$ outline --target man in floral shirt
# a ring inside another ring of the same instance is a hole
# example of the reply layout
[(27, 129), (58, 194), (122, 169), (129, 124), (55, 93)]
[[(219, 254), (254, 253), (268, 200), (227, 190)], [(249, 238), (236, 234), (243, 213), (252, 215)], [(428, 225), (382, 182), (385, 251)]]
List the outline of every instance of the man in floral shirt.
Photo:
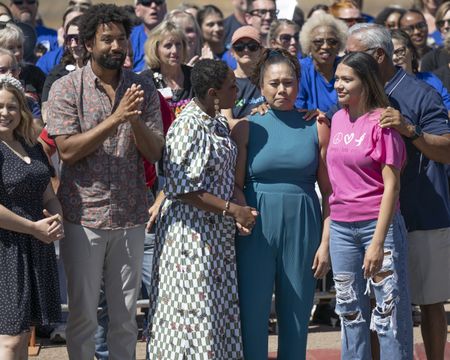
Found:
[(84, 68), (75, 71), (55, 82), (49, 94), (48, 133), (54, 137), (62, 161), (61, 183), (58, 193), (64, 212), (66, 237), (61, 244), (61, 251), (67, 276), (70, 308), (66, 333), (69, 359), (92, 359), (94, 355), (94, 335), (97, 324), (97, 309), (100, 285), (103, 278), (110, 317), (108, 343), (110, 360), (125, 360), (134, 358), (137, 330), (135, 318), (137, 296), (139, 291), (144, 241), (144, 225), (148, 217), (146, 197), (146, 187), (142, 157), (153, 163), (160, 159), (164, 142), (158, 95), (151, 79), (145, 79), (127, 70), (121, 69), (126, 56), (131, 25), (128, 15), (115, 5), (99, 4), (84, 13), (79, 35), (92, 59)]

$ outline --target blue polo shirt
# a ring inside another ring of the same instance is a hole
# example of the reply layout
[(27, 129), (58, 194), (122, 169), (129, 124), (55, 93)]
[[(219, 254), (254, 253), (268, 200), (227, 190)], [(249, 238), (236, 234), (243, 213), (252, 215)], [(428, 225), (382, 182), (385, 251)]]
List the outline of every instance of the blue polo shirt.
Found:
[(436, 89), (436, 90), (441, 96), (444, 104), (448, 111), (449, 109), (450, 111), (450, 95), (448, 91), (444, 86), (442, 82), (437, 76), (430, 72), (420, 72), (415, 74), (417, 78), (427, 83), (431, 86)]
[[(332, 106), (337, 104), (337, 95), (334, 86), (334, 77), (329, 83), (315, 68), (312, 57), (309, 56), (300, 60), (301, 72), (301, 76), (299, 84), (299, 90), (295, 106), (300, 109), (304, 109), (308, 110), (319, 109), (322, 111), (327, 112)], [(335, 66), (339, 63), (337, 58)]]
[(64, 51), (64, 47), (59, 47), (56, 49), (48, 52), (38, 59), (36, 66), (37, 66), (47, 75), (51, 72), (54, 67), (59, 64), (63, 55)]
[(130, 36), (130, 40), (133, 51), (133, 72), (141, 72), (145, 67), (145, 58), (144, 45), (147, 39), (147, 33), (146, 35), (144, 24), (140, 24), (142, 25), (135, 26), (132, 31)]
[[(408, 231), (436, 229), (450, 227), (450, 206), (448, 181), (443, 164), (432, 161), (427, 158), (414, 146), (410, 140), (405, 138), (407, 153), (407, 163), (401, 177), (400, 205)], [(437, 135), (450, 134), (447, 111), (440, 96), (431, 86), (411, 75), (407, 74), (404, 70), (399, 68), (394, 76), (385, 86), (385, 91), (392, 106), (400, 111), (404, 117), (409, 123), (420, 126), (424, 132)]]

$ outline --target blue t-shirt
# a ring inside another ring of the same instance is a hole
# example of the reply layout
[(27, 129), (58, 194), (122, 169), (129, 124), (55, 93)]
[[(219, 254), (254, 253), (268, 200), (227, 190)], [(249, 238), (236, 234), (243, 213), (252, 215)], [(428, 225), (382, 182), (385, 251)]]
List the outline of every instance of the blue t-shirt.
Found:
[(47, 75), (52, 71), (55, 66), (59, 64), (63, 55), (64, 51), (64, 47), (58, 47), (57, 49), (50, 51), (46, 53), (40, 58), (38, 60), (36, 64), (43, 72)]
[[(450, 227), (450, 206), (448, 181), (443, 164), (430, 160), (415, 147), (409, 139), (405, 139), (407, 154), (407, 163), (401, 177), (401, 185), (400, 200), (401, 210), (405, 220), (408, 231), (421, 230), (429, 230)], [(392, 106), (400, 111), (406, 120), (412, 124), (420, 126), (424, 132), (437, 135), (450, 134), (447, 111), (440, 96), (431, 86), (411, 75), (407, 74), (404, 70), (399, 68), (394, 76), (385, 86), (385, 91)]]
[(130, 36), (130, 40), (133, 51), (133, 72), (141, 72), (145, 67), (145, 56), (144, 45), (147, 39), (147, 33), (146, 35), (144, 24), (140, 24), (142, 25), (135, 26), (132, 31)]
[(424, 81), (437, 90), (437, 91), (441, 96), (444, 104), (448, 111), (449, 109), (450, 111), (450, 95), (448, 92), (447, 88), (445, 88), (442, 82), (437, 76), (430, 72), (420, 72), (415, 74), (417, 78), (423, 81)]
[(48, 28), (42, 25), (37, 25), (35, 28), (36, 33), (37, 37), (37, 44), (42, 44), (46, 49), (47, 47), (47, 51), (51, 51), (57, 48), (58, 48), (57, 33), (54, 29)]
[[(299, 90), (295, 106), (300, 109), (304, 109), (308, 110), (319, 109), (322, 111), (327, 112), (332, 106), (337, 104), (337, 95), (334, 86), (334, 77), (329, 83), (315, 68), (312, 57), (309, 56), (300, 60), (301, 72), (301, 76), (299, 84)], [(334, 66), (337, 66), (338, 60), (337, 58)]]

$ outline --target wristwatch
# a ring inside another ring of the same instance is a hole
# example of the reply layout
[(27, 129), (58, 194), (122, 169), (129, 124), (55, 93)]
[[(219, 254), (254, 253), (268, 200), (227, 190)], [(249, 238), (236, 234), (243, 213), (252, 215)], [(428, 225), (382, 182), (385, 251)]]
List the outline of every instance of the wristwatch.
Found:
[(418, 125), (414, 125), (414, 132), (412, 136), (408, 138), (412, 141), (413, 141), (422, 136), (423, 136), (423, 132), (422, 128)]

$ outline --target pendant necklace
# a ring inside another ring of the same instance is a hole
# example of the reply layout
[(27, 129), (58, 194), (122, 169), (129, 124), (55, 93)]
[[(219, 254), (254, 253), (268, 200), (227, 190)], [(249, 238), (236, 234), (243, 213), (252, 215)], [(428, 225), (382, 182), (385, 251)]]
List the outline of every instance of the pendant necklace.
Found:
[(27, 164), (31, 164), (31, 158), (27, 155), (24, 156), (22, 155), (14, 149), (6, 142), (3, 140), (0, 141), (4, 144), (15, 154), (22, 160)]

